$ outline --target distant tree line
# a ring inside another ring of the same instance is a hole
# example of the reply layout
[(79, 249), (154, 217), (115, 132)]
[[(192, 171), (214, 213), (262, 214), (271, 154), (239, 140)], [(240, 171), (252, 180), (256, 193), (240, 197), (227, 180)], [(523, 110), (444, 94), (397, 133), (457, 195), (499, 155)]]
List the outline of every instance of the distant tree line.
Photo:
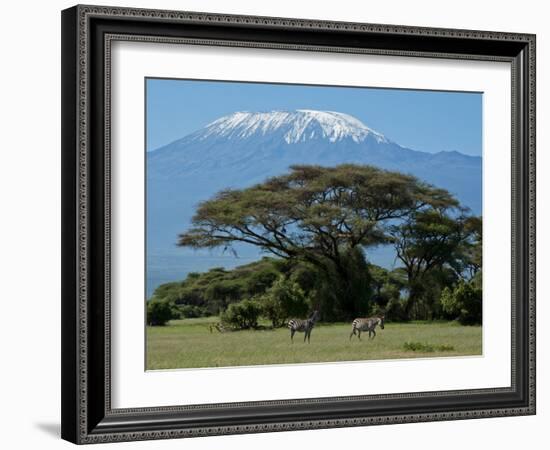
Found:
[[(412, 176), (368, 166), (346, 164), (334, 167), (294, 166), (288, 174), (271, 178), (263, 183), (242, 190), (225, 190), (199, 205), (193, 220), (193, 227), (179, 237), (179, 245), (194, 248), (223, 248), (230, 251), (234, 243), (245, 243), (259, 247), (272, 256), (232, 270), (217, 268), (201, 274), (191, 273), (181, 282), (164, 284), (157, 289), (148, 304), (148, 320), (150, 324), (166, 323), (157, 316), (174, 318), (219, 315), (225, 323), (235, 328), (256, 328), (260, 317), (267, 318), (274, 327), (282, 326), (289, 317), (303, 317), (313, 309), (320, 309), (324, 321), (340, 321), (384, 311), (388, 320), (400, 321), (420, 319), (456, 319), (465, 324), (481, 323), (481, 218), (470, 215), (449, 192), (427, 184)], [(391, 245), (395, 248), (398, 269), (390, 271), (368, 262), (369, 249), (382, 244)]]

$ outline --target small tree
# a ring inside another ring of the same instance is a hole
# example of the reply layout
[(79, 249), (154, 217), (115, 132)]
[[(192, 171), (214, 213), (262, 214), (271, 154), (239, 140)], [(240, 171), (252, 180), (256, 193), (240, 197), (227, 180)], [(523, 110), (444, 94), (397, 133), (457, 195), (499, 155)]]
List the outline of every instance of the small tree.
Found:
[(167, 322), (173, 318), (173, 308), (171, 304), (167, 301), (163, 300), (153, 300), (148, 302), (147, 307), (147, 321), (148, 325), (153, 326), (164, 326)]
[(244, 300), (238, 303), (233, 303), (228, 306), (227, 310), (222, 313), (221, 318), (222, 322), (233, 328), (244, 329), (257, 328), (258, 324), (258, 319), (262, 311), (262, 306), (257, 300)]
[(435, 271), (441, 271), (445, 267), (451, 268), (458, 274), (462, 272), (462, 254), (472, 235), (472, 228), (465, 225), (472, 219), (462, 214), (455, 218), (455, 211), (463, 213), (456, 204), (445, 207), (435, 207), (413, 212), (404, 220), (400, 223), (390, 227), (390, 232), (398, 258), (404, 266), (407, 276), (408, 298), (406, 304), (406, 313), (409, 318), (428, 318), (433, 312), (428, 304), (432, 302), (426, 288), (433, 284)]
[(441, 301), (443, 309), (446, 313), (457, 318), (461, 324), (466, 325), (480, 324), (482, 321), (482, 292), (480, 287), (474, 282), (466, 282), (461, 280), (454, 289), (446, 288), (442, 291)]
[(260, 299), (262, 306), (263, 315), (271, 321), (274, 328), (283, 326), (285, 322), (289, 317), (294, 316), (300, 317), (308, 313), (308, 305), (305, 293), (296, 282), (292, 282), (282, 275)]

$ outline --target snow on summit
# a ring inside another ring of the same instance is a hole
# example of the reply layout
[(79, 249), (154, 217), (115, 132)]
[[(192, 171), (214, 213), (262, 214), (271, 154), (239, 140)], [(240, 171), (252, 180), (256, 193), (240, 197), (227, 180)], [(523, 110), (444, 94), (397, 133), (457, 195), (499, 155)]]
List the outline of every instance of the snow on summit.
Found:
[(249, 112), (237, 112), (220, 118), (209, 124), (203, 129), (195, 133), (195, 138), (201, 140), (211, 137), (222, 137), (228, 139), (244, 139), (255, 136), (273, 134), (280, 135), (289, 144), (301, 142), (313, 139), (326, 139), (335, 142), (350, 138), (357, 143), (362, 142), (369, 136), (373, 138), (379, 143), (385, 143), (389, 142), (383, 135), (369, 128), (355, 117), (340, 112), (308, 110), (304, 109), (293, 111)]

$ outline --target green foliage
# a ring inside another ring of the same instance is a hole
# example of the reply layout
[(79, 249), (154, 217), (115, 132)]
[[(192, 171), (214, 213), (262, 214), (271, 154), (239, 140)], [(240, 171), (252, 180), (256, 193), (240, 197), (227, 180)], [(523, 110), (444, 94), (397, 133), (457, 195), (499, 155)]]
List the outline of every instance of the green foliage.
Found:
[(465, 269), (468, 270), (471, 278), (475, 277), (476, 275), (480, 273), (482, 265), (482, 217), (469, 217), (465, 222), (465, 228), (468, 233), (470, 238), (464, 247), (463, 252), (463, 258)]
[(170, 301), (179, 306), (185, 313), (193, 310), (188, 308), (182, 309), (185, 306), (193, 306), (201, 309), (201, 316), (207, 314), (218, 314), (224, 311), (229, 304), (263, 293), (268, 289), (280, 273), (278, 269), (280, 263), (272, 258), (265, 258), (256, 262), (238, 267), (232, 270), (226, 270), (222, 268), (214, 268), (204, 273), (190, 273), (183, 282), (169, 283), (161, 285), (154, 292), (152, 299)]
[[(388, 301), (384, 311), (385, 315), (387, 321), (395, 322), (399, 322), (406, 321), (410, 320), (407, 314), (406, 305), (407, 302), (405, 298), (398, 297), (394, 297)], [(373, 314), (379, 313), (379, 311), (373, 311)]]
[(283, 326), (288, 318), (293, 317), (302, 317), (307, 314), (309, 307), (305, 293), (296, 282), (292, 281), (281, 275), (273, 284), (265, 294), (259, 298), (262, 308), (262, 312), (265, 317), (272, 322), (272, 326), (275, 328)]
[(247, 290), (243, 279), (219, 279), (214, 281), (208, 286), (204, 292), (205, 301), (214, 309), (218, 311), (222, 311), (231, 303), (239, 301), (244, 295)]
[(464, 325), (480, 324), (482, 321), (482, 298), (481, 283), (475, 280), (468, 282), (461, 280), (454, 289), (447, 287), (443, 290), (441, 297), (441, 301), (444, 311), (451, 316), (456, 317), (459, 322)]
[(178, 307), (180, 314), (181, 318), (197, 318), (207, 316), (209, 315), (208, 310), (205, 308), (194, 305), (186, 304), (187, 305), (182, 305)]
[(221, 315), (221, 319), (223, 323), (232, 328), (239, 329), (257, 328), (258, 324), (258, 320), (262, 312), (262, 307), (261, 303), (255, 300), (244, 300), (238, 303), (231, 303), (228, 307)]
[(276, 268), (275, 264), (269, 266), (260, 267), (257, 271), (253, 271), (246, 281), (246, 291), (248, 294), (253, 296), (262, 294), (269, 290), (276, 281), (280, 276), (280, 272)]
[[(458, 206), (458, 202), (446, 191), (424, 183), (412, 176), (364, 165), (343, 164), (335, 167), (296, 165), (288, 174), (271, 178), (264, 182), (242, 190), (224, 190), (211, 199), (200, 204), (193, 218), (193, 227), (179, 236), (179, 245), (194, 248), (228, 248), (237, 243), (245, 243), (256, 246), (278, 257), (312, 265), (321, 275), (322, 291), (319, 290), (324, 312), (334, 320), (368, 312), (371, 293), (370, 284), (363, 249), (389, 241), (388, 222), (405, 218), (427, 208), (442, 210)], [(220, 304), (223, 309), (228, 302), (223, 300)], [(211, 295), (219, 300), (218, 292)], [(226, 298), (233, 299), (231, 292)]]
[[(342, 260), (328, 271), (328, 275), (321, 285), (322, 291), (318, 294), (323, 301), (321, 307), (324, 312), (324, 316), (328, 321), (343, 320), (348, 320), (358, 316), (363, 316), (368, 314), (372, 295), (371, 276), (369, 270), (369, 266), (366, 261), (363, 250), (357, 246), (353, 248), (342, 252)], [(331, 305), (331, 307), (325, 307), (325, 305)]]
[(370, 275), (370, 279), (372, 292), (372, 302), (370, 310), (371, 315), (384, 313), (389, 321), (394, 321), (405, 320), (404, 309), (404, 305), (401, 301), (401, 291), (406, 285), (406, 280), (403, 276), (402, 271), (398, 270), (390, 271), (370, 263), (368, 269)]
[[(230, 270), (215, 268), (203, 273), (190, 273), (183, 282), (161, 285), (152, 297), (178, 305), (180, 313), (187, 317), (227, 314), (232, 305), (255, 300), (262, 304), (262, 315), (270, 320), (276, 328), (291, 316), (301, 317), (313, 308), (322, 311), (324, 321), (331, 322), (384, 312), (389, 321), (422, 319), (426, 320), (458, 317), (466, 323), (478, 321), (473, 305), (465, 307), (466, 313), (451, 300), (450, 289), (462, 280), (474, 281), (481, 273), (481, 217), (471, 217), (447, 191), (427, 184), (412, 176), (364, 165), (345, 164), (333, 167), (299, 165), (291, 168), (290, 172), (245, 189), (225, 190), (199, 205), (192, 220), (193, 227), (179, 236), (178, 245), (195, 248), (225, 248), (244, 243), (258, 247), (273, 256)], [(369, 248), (388, 242), (395, 246), (399, 268), (389, 271), (367, 262)], [(447, 287), (447, 307), (443, 307), (441, 296)], [(239, 307), (233, 307), (230, 317), (238, 317)]]
[[(300, 165), (292, 167), (289, 174), (271, 178), (265, 182), (242, 190), (226, 190), (219, 193), (212, 199), (201, 203), (193, 219), (194, 228), (180, 235), (179, 245), (197, 248), (227, 246), (239, 241), (260, 246), (280, 255), (290, 255), (298, 250), (304, 257), (317, 260), (319, 256), (337, 255), (337, 247), (354, 247), (358, 245), (370, 245), (381, 241), (383, 234), (377, 226), (381, 221), (405, 216), (422, 205), (428, 204), (437, 207), (457, 204), (456, 200), (446, 191), (428, 185), (411, 176), (383, 170), (372, 166), (345, 164), (334, 167), (308, 166)], [(290, 224), (299, 229), (299, 233), (291, 232)], [(325, 241), (329, 235), (334, 242)]]
[(453, 286), (458, 280), (456, 273), (451, 269), (447, 267), (435, 267), (430, 270), (423, 273), (422, 277), (413, 278), (409, 286), (409, 293), (413, 293), (414, 301), (409, 297), (406, 302), (406, 315), (411, 320), (432, 320), (449, 318), (442, 308), (441, 299), (443, 288)]
[(435, 345), (426, 343), (416, 342), (405, 342), (404, 346), (404, 350), (409, 351), (426, 353), (441, 352), (450, 351), (454, 351), (455, 349), (453, 346), (445, 344), (439, 345)]
[[(442, 311), (439, 300), (443, 289), (454, 284), (463, 274), (472, 258), (471, 250), (475, 245), (478, 227), (481, 219), (455, 214), (453, 208), (429, 208), (415, 211), (400, 223), (390, 227), (390, 231), (397, 255), (404, 267), (403, 269), (407, 275), (407, 285), (408, 297), (406, 307), (406, 316), (410, 318), (432, 319), (441, 317)], [(459, 208), (457, 212), (464, 213)]]
[(174, 318), (179, 318), (178, 314), (174, 311), (174, 307), (169, 301), (163, 300), (152, 300), (147, 303), (147, 321), (148, 325), (153, 326), (162, 326), (166, 325), (168, 321)]
[(171, 282), (160, 285), (155, 291), (151, 299), (154, 300), (164, 300), (172, 302), (176, 302), (179, 296), (179, 293), (182, 288), (182, 282)]

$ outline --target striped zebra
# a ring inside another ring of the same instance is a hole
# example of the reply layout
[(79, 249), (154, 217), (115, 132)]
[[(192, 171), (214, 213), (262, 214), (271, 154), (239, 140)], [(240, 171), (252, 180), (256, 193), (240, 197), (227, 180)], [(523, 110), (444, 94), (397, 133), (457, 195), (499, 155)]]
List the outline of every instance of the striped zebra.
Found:
[(351, 341), (352, 336), (357, 334), (360, 341), (361, 339), (361, 331), (369, 331), (369, 339), (372, 333), (372, 339), (374, 339), (376, 335), (375, 329), (377, 325), (380, 325), (380, 329), (384, 329), (384, 315), (380, 315), (372, 317), (364, 318), (356, 318), (352, 323), (352, 330), (350, 336)]
[(221, 333), (225, 332), (226, 330), (222, 323), (218, 322), (217, 323), (211, 324), (209, 325), (209, 329), (210, 333), (213, 333), (214, 330), (216, 330)]
[(308, 344), (310, 341), (311, 332), (316, 323), (320, 317), (319, 311), (315, 310), (308, 319), (304, 320), (298, 319), (291, 319), (288, 323), (288, 328), (290, 329), (291, 337), (291, 342), (293, 342), (293, 337), (296, 332), (304, 332), (304, 343), (307, 337)]

